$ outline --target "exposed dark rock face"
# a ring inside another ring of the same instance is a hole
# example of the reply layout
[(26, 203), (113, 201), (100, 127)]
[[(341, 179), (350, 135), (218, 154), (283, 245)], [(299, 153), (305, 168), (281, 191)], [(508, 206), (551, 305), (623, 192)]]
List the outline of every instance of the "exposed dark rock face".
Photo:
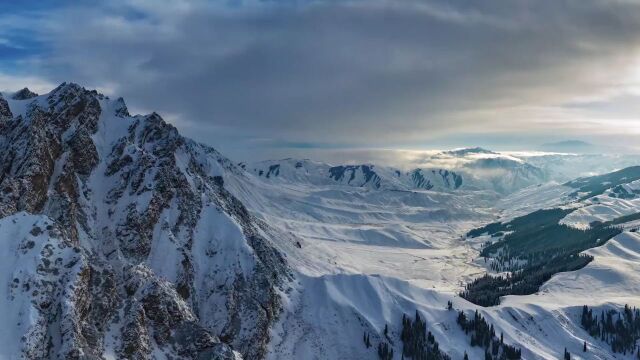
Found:
[(240, 202), (224, 188), (225, 173), (236, 171), (233, 165), (214, 150), (184, 138), (157, 114), (131, 117), (122, 99), (113, 100), (74, 84), (64, 83), (47, 95), (38, 97), (25, 88), (15, 95), (14, 100), (25, 101), (24, 113), (13, 114), (6, 100), (0, 97), (0, 218), (23, 211), (46, 216), (47, 223), (33, 229), (31, 235), (41, 241), (23, 244), (24, 251), (41, 251), (41, 263), (36, 271), (48, 277), (35, 284), (33, 279), (19, 279), (15, 289), (40, 290), (31, 298), (42, 320), (23, 337), (23, 355), (28, 358), (98, 359), (108, 350), (128, 359), (148, 359), (155, 350), (177, 359), (233, 359), (242, 354), (249, 359), (264, 358), (270, 329), (281, 309), (278, 290), (291, 276), (285, 261), (265, 237), (264, 224), (257, 222)]
[[(463, 179), (461, 175), (449, 170), (443, 169), (432, 170), (414, 169), (410, 174), (414, 187), (429, 190), (435, 187), (431, 179), (440, 177), (439, 182), (446, 188), (451, 189), (457, 189), (461, 187), (463, 183)], [(424, 172), (431, 171), (431, 176), (427, 176)]]
[(1, 94), (0, 95), (0, 123), (4, 121), (10, 120), (12, 118), (12, 114), (9, 107), (8, 102), (3, 98)]
[(415, 169), (417, 170), (412, 171), (411, 176), (413, 182), (417, 188), (420, 188), (428, 190), (432, 189), (434, 186), (429, 179), (425, 178), (425, 177), (420, 169)]
[(24, 100), (33, 98), (38, 96), (39, 95), (31, 91), (27, 88), (25, 87), (13, 95), (12, 98), (16, 100)]
[(360, 172), (362, 176), (362, 181), (356, 186), (364, 186), (365, 184), (369, 184), (376, 189), (380, 187), (381, 179), (375, 171), (373, 165), (348, 165), (344, 166), (336, 166), (329, 169), (329, 173), (331, 178), (338, 182), (345, 182), (350, 185), (356, 178)]
[(271, 175), (275, 176), (277, 176), (279, 175), (279, 171), (280, 165), (278, 164), (274, 164), (269, 167), (269, 171), (267, 172), (266, 176), (268, 179)]
[(418, 168), (410, 171), (404, 171), (391, 167), (364, 164), (358, 165), (332, 165), (305, 160), (290, 159), (261, 161), (250, 165), (239, 163), (238, 167), (265, 179), (279, 183), (283, 182), (304, 183), (315, 185), (344, 185), (375, 190), (435, 190), (452, 191), (463, 187), (463, 178), (461, 174), (447, 169), (422, 169)]

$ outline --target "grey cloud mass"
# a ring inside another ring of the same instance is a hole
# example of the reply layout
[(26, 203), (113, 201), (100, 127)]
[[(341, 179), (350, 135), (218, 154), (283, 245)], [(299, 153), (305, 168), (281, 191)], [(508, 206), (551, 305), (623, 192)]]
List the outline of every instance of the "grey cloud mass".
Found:
[[(101, 5), (89, 4), (38, 13), (30, 28), (46, 46), (46, 52), (25, 61), (31, 75), (52, 83), (70, 80), (125, 97), (131, 108), (159, 112), (190, 136), (211, 144), (238, 159), (268, 157), (276, 147), (323, 147), (386, 147), (409, 148), (463, 136), (482, 145), (483, 137), (522, 136), (574, 138), (607, 141), (606, 136), (637, 136), (640, 132), (635, 110), (640, 87), (640, 4), (632, 1), (373, 1), (248, 2), (167, 2), (123, 1)], [(614, 119), (600, 109), (609, 106), (617, 109)]]

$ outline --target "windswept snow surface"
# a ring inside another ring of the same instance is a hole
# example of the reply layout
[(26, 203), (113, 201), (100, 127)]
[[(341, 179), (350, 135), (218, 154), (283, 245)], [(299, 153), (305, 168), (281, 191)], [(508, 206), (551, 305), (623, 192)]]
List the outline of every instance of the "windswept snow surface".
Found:
[(239, 198), (267, 223), (287, 234), (292, 234), (299, 245), (288, 257), (301, 273), (310, 276), (319, 276), (331, 274), (381, 274), (411, 281), (428, 288), (435, 288), (449, 292), (456, 292), (460, 283), (479, 273), (478, 267), (470, 264), (476, 253), (463, 238), (462, 234), (483, 222), (494, 220), (488, 209), (489, 204), (497, 198), (494, 192), (463, 192), (455, 194), (422, 190), (409, 191), (405, 190), (375, 189), (338, 184), (325, 186), (263, 181), (247, 174), (244, 180), (225, 179), (226, 183)]
[(607, 190), (604, 194), (588, 199), (584, 206), (566, 216), (561, 222), (566, 225), (578, 228), (587, 228), (594, 221), (603, 222), (610, 221), (623, 216), (635, 214), (639, 212), (640, 206), (640, 179), (626, 184), (616, 187), (615, 190)]

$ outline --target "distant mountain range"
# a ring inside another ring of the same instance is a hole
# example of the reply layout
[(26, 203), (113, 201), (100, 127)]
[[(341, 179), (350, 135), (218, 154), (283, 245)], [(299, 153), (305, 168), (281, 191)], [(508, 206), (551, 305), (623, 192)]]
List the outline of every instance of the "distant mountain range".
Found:
[(291, 159), (273, 160), (237, 164), (242, 168), (258, 176), (273, 182), (299, 183), (319, 186), (334, 185), (344, 185), (377, 189), (452, 191), (479, 190), (494, 191), (501, 194), (508, 194), (528, 186), (554, 181), (563, 182), (577, 177), (610, 171), (635, 164), (636, 158), (632, 156), (578, 155), (559, 153), (502, 153), (476, 147), (435, 152), (424, 156), (421, 160), (426, 166), (407, 169), (371, 164), (330, 164), (304, 159)]

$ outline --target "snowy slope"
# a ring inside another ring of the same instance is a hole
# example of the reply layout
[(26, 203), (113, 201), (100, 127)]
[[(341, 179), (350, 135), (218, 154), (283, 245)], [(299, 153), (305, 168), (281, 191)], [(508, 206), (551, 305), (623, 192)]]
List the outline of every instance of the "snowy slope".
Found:
[[(452, 300), (455, 309), (471, 313), (477, 309), (504, 335), (506, 342), (522, 346), (524, 359), (558, 359), (566, 346), (576, 359), (632, 359), (632, 355), (612, 354), (608, 345), (590, 337), (578, 324), (582, 304), (597, 308), (619, 308), (625, 304), (640, 306), (640, 280), (637, 276), (640, 264), (640, 237), (635, 233), (624, 232), (602, 247), (587, 251), (596, 259), (585, 268), (571, 273), (558, 274), (535, 295), (507, 297), (500, 306), (489, 308), (480, 308), (458, 297), (445, 286), (431, 280), (431, 287), (417, 281), (405, 281), (398, 279), (409, 275), (384, 276), (341, 273), (318, 276), (301, 277), (300, 283), (287, 305), (288, 311), (274, 337), (272, 358), (345, 358), (375, 358), (375, 350), (363, 347), (361, 338), (363, 332), (375, 334), (375, 342), (386, 341), (382, 329), (388, 324), (397, 354), (401, 348), (399, 319), (405, 314), (412, 314), (416, 309), (425, 317), (441, 348), (455, 358), (461, 358), (465, 351), (473, 358), (483, 358), (482, 349), (469, 347), (469, 337), (460, 330), (455, 322), (455, 313), (445, 309), (447, 301)], [(588, 341), (589, 351), (585, 356), (581, 352), (583, 341)], [(358, 262), (381, 261), (360, 256)], [(432, 269), (433, 275), (443, 274), (442, 269)], [(445, 259), (430, 258), (442, 266)], [(471, 266), (460, 261), (456, 266)], [(381, 267), (380, 272), (391, 273)]]
[[(562, 206), (581, 210), (592, 200), (578, 201), (574, 195), (577, 189), (566, 184), (551, 183), (527, 187), (499, 200), (491, 195), (496, 193), (461, 189), (454, 194), (429, 191), (394, 191), (387, 189), (362, 189), (326, 182), (310, 185), (303, 179), (276, 180), (258, 176), (264, 182), (253, 185), (266, 189), (257, 191), (262, 195), (252, 198), (250, 208), (271, 224), (295, 235), (302, 246), (289, 261), (302, 274), (286, 303), (286, 314), (274, 329), (270, 358), (376, 358), (375, 349), (362, 346), (363, 332), (374, 334), (376, 342), (387, 341), (381, 330), (388, 324), (397, 355), (401, 349), (399, 318), (418, 310), (427, 320), (441, 347), (454, 358), (461, 358), (465, 350), (472, 358), (483, 358), (482, 349), (469, 347), (469, 339), (455, 323), (455, 314), (444, 308), (450, 299), (457, 310), (472, 312), (477, 309), (504, 334), (506, 341), (521, 346), (525, 359), (558, 359), (567, 346), (575, 358), (602, 359), (631, 358), (612, 353), (609, 346), (589, 337), (579, 326), (579, 312), (583, 303), (596, 308), (637, 304), (638, 280), (633, 274), (638, 266), (636, 234), (625, 232), (598, 249), (588, 250), (596, 259), (585, 268), (571, 273), (556, 275), (537, 295), (508, 297), (499, 307), (480, 308), (455, 295), (466, 281), (485, 272), (484, 264), (476, 258), (483, 239), (468, 243), (460, 241), (460, 235), (477, 224), (498, 219), (505, 221), (540, 209)], [(577, 277), (586, 277), (598, 268), (595, 283), (609, 284), (605, 292), (594, 292), (588, 281), (567, 285)], [(583, 340), (589, 343), (589, 354), (581, 354)], [(621, 186), (633, 193), (635, 183), (631, 182)], [(626, 213), (640, 212), (640, 208), (631, 206)], [(622, 252), (618, 243), (625, 242)]]
[[(608, 345), (590, 339), (579, 326), (579, 312), (584, 303), (597, 307), (638, 303), (637, 278), (623, 274), (634, 270), (638, 263), (633, 251), (613, 252), (608, 250), (621, 239), (636, 238), (634, 233), (624, 233), (606, 244), (603, 250), (589, 250), (596, 260), (578, 272), (556, 275), (537, 295), (508, 297), (499, 307), (481, 308), (456, 296), (464, 283), (485, 271), (484, 264), (476, 258), (482, 241), (462, 242), (459, 236), (478, 224), (499, 219), (503, 221), (541, 209), (562, 206), (580, 210), (591, 200), (577, 201), (574, 195), (576, 189), (566, 184), (551, 183), (530, 186), (505, 197), (497, 198), (494, 192), (461, 189), (449, 194), (437, 191), (411, 190), (359, 187), (322, 180), (308, 181), (310, 174), (318, 174), (306, 168), (304, 177), (289, 177), (282, 171), (269, 177), (254, 173), (261, 182), (252, 181), (251, 195), (242, 195), (243, 189), (232, 189), (261, 219), (294, 235), (302, 247), (288, 254), (290, 262), (300, 273), (296, 289), (287, 296), (285, 315), (274, 329), (274, 339), (271, 344), (270, 358), (348, 359), (376, 357), (375, 348), (365, 348), (361, 339), (364, 332), (374, 334), (374, 343), (388, 340), (381, 331), (388, 324), (397, 355), (401, 349), (399, 318), (418, 310), (427, 320), (442, 349), (455, 358), (461, 358), (465, 351), (473, 358), (483, 358), (482, 349), (469, 347), (469, 339), (455, 323), (455, 313), (444, 309), (448, 300), (454, 301), (454, 308), (471, 312), (477, 309), (504, 334), (506, 341), (521, 346), (525, 359), (558, 359), (567, 346), (575, 358), (605, 359), (626, 358), (618, 354), (612, 354)], [(568, 292), (572, 278), (591, 272), (593, 267), (599, 268), (599, 282), (612, 284), (607, 292), (594, 293), (587, 281)], [(622, 257), (627, 265), (616, 272), (625, 279), (617, 283), (608, 277), (617, 262), (616, 256)], [(584, 358), (580, 352), (584, 340), (589, 342), (589, 353)], [(632, 182), (621, 186), (631, 191), (636, 185)], [(591, 297), (581, 297), (588, 292)]]
[[(524, 359), (559, 359), (566, 346), (576, 359), (632, 359), (635, 355), (612, 354), (609, 345), (590, 337), (579, 325), (582, 304), (588, 304), (596, 309), (620, 307), (624, 304), (639, 306), (640, 237), (634, 233), (623, 233), (601, 248), (589, 251), (596, 259), (585, 268), (575, 272), (556, 275), (537, 295), (507, 297), (499, 307), (481, 308), (449, 293), (417, 286), (411, 283), (388, 277), (338, 274), (319, 277), (302, 277), (299, 289), (291, 297), (287, 314), (280, 326), (275, 328), (277, 335), (271, 345), (273, 358), (345, 359), (376, 358), (375, 349), (366, 349), (362, 344), (362, 332), (371, 332), (375, 337), (374, 343), (385, 340), (382, 329), (388, 324), (391, 341), (401, 350), (399, 319), (405, 314), (412, 314), (417, 310), (426, 318), (429, 328), (445, 351), (455, 359), (461, 359), (465, 350), (473, 360), (483, 358), (483, 349), (469, 347), (469, 337), (456, 325), (456, 311), (446, 311), (446, 302), (452, 300), (455, 310), (463, 310), (471, 313), (477, 309), (503, 334), (506, 342), (522, 346)], [(588, 342), (589, 352), (582, 354), (583, 340)]]
[[(44, 216), (19, 213), (0, 220), (0, 255), (3, 260), (0, 275), (0, 305), (3, 315), (3, 325), (0, 329), (0, 347), (4, 358), (15, 358), (21, 352), (23, 344), (28, 350), (23, 356), (30, 358), (42, 358), (47, 352), (47, 332), (49, 319), (43, 314), (50, 308), (60, 308), (60, 315), (56, 324), (59, 331), (55, 333), (54, 346), (58, 346), (62, 341), (61, 336), (72, 336), (65, 333), (65, 328), (72, 325), (69, 321), (73, 311), (67, 304), (73, 301), (75, 284), (82, 282), (83, 270), (88, 259), (71, 242), (60, 229), (55, 228), (53, 221)], [(23, 337), (27, 339), (25, 344)]]

